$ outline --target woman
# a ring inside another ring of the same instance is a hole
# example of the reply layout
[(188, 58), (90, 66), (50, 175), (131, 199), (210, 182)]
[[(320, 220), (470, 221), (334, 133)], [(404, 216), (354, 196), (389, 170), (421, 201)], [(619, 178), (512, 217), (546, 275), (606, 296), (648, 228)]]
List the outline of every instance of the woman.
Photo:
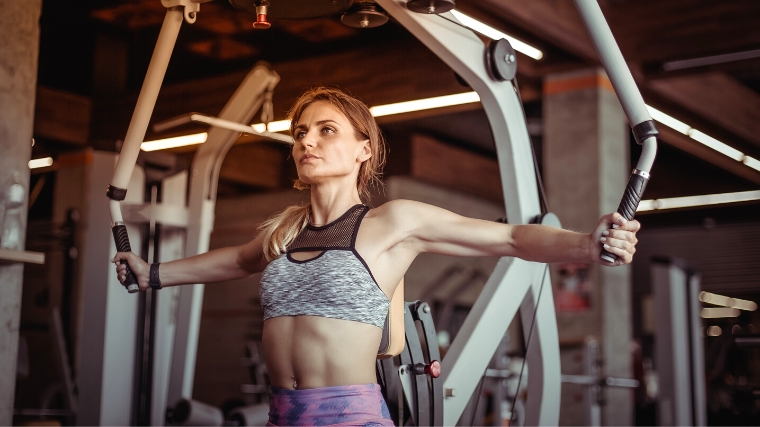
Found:
[(164, 286), (232, 280), (261, 272), (261, 298), (264, 311), (263, 345), (271, 384), (270, 425), (336, 424), (393, 425), (375, 380), (375, 361), (390, 297), (416, 255), (425, 252), (463, 256), (513, 256), (540, 262), (594, 262), (611, 266), (599, 258), (602, 246), (620, 258), (616, 265), (630, 263), (635, 249), (638, 221), (626, 221), (617, 213), (604, 216), (590, 235), (538, 225), (512, 225), (467, 218), (434, 206), (407, 200), (395, 200), (373, 209), (363, 206), (371, 186), (380, 184), (380, 171), (384, 161), (384, 142), (374, 118), (363, 103), (335, 89), (318, 88), (304, 93), (291, 110), (292, 155), (299, 173), (295, 188), (310, 190), (311, 204), (291, 207), (267, 220), (254, 240), (240, 247), (225, 248), (152, 267), (132, 253), (119, 253), (114, 259), (120, 281), (124, 281), (125, 267), (117, 263), (125, 258), (137, 276), (140, 289), (148, 289), (151, 271)]

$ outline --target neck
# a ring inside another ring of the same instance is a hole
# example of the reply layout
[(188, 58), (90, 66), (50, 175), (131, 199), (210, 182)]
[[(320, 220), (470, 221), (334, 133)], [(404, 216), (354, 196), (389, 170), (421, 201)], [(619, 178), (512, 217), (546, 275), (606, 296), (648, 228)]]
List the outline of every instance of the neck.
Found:
[(335, 185), (336, 183), (311, 184), (311, 223), (316, 226), (320, 226), (328, 223), (338, 218), (354, 205), (362, 203), (356, 185)]

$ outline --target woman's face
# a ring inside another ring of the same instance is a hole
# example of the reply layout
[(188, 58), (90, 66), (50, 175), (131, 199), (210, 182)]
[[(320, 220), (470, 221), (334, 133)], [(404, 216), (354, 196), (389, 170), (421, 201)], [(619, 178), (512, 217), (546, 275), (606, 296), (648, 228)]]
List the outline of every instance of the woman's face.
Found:
[(361, 163), (371, 157), (371, 153), (369, 140), (358, 139), (355, 130), (347, 118), (339, 110), (329, 103), (321, 101), (316, 101), (304, 109), (295, 126), (293, 136), (294, 142), (292, 153), (297, 169), (300, 182), (308, 184), (319, 184), (331, 178), (353, 176), (353, 183), (355, 183)]

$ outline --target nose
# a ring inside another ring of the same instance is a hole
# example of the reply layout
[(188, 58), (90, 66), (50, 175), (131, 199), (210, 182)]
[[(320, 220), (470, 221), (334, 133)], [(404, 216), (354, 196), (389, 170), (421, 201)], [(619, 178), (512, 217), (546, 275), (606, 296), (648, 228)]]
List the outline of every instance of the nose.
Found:
[(311, 148), (315, 146), (316, 144), (316, 136), (313, 132), (309, 131), (307, 131), (300, 140), (301, 145), (305, 148)]

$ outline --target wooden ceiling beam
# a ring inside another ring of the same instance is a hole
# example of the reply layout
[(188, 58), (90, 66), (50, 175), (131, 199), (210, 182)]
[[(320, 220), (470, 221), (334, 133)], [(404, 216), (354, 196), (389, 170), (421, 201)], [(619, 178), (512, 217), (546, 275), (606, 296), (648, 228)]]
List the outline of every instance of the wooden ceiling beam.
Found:
[(760, 95), (745, 86), (727, 74), (719, 72), (699, 74), (649, 81), (646, 86), (654, 92), (672, 101), (741, 138), (752, 143), (755, 147), (760, 148)]
[[(498, 28), (498, 20), (514, 26), (546, 42), (583, 59), (598, 62), (597, 55), (573, 2), (568, 0), (540, 0), (518, 1), (490, 0), (459, 0), (456, 6), (466, 12), (470, 12), (488, 23), (493, 24)], [(549, 59), (545, 57), (542, 61)]]
[(680, 133), (666, 126), (659, 126), (660, 140), (694, 156), (706, 161), (753, 183), (760, 185), (760, 172), (755, 170), (712, 149), (704, 145), (697, 143), (687, 136)]
[[(275, 120), (284, 119), (289, 108), (304, 90), (317, 86), (338, 87), (359, 98), (369, 106), (373, 106), (470, 91), (458, 82), (453, 71), (419, 42), (413, 41), (401, 51), (394, 49), (380, 49), (369, 52), (365, 49), (357, 49), (336, 54), (274, 64), (273, 68), (282, 78), (275, 90), (273, 99)], [(218, 113), (243, 79), (247, 72), (238, 72), (230, 74), (164, 86), (161, 90), (152, 119), (153, 123), (193, 111), (213, 115)], [(136, 98), (134, 94), (127, 97), (104, 100), (108, 105), (95, 121), (93, 133), (99, 137), (122, 138), (128, 124)], [(409, 115), (388, 116), (381, 119), (385, 123), (481, 107), (478, 104), (430, 110)], [(521, 92), (525, 102), (540, 99), (540, 82), (521, 79)], [(149, 130), (146, 139), (165, 137)], [(256, 123), (260, 118), (254, 117)]]
[[(686, 32), (691, 34), (706, 26), (713, 28), (713, 34), (728, 31), (732, 23), (722, 21), (726, 19), (740, 19), (739, 34), (749, 31), (745, 22), (758, 23), (752, 16), (740, 16), (740, 9), (760, 11), (760, 3), (755, 0), (731, 0), (706, 8), (697, 4), (699, 0), (674, 0), (666, 2), (600, 2), (604, 12), (627, 60), (633, 59), (632, 70), (644, 93), (654, 94), (721, 129), (725, 134), (734, 136), (755, 146), (760, 147), (760, 96), (723, 72), (647, 80), (635, 61), (643, 55), (635, 50), (656, 49), (659, 43), (671, 43), (664, 40), (664, 33), (673, 33), (679, 24), (686, 26)], [(495, 0), (461, 1), (467, 7), (487, 14), (528, 31), (544, 40), (594, 64), (599, 64), (598, 57), (572, 1), (568, 0), (549, 0), (511, 1)], [(760, 42), (760, 31), (754, 29), (750, 38), (756, 46)], [(717, 13), (720, 22), (713, 23), (715, 16), (709, 17), (703, 14)], [(679, 44), (695, 44), (697, 40), (690, 41), (680, 38)], [(650, 38), (646, 45), (637, 42), (641, 37)], [(660, 20), (657, 16), (670, 17), (671, 21)], [(656, 14), (655, 19), (646, 19), (651, 14)], [(678, 19), (674, 24), (672, 19)]]
[(760, 34), (758, 20), (760, 13), (760, 3), (756, 0), (724, 0), (707, 4), (702, 0), (670, 0), (666, 1), (638, 1), (608, 2), (609, 7), (605, 11), (622, 49), (630, 60), (639, 61), (663, 61), (694, 58), (755, 49), (760, 45)]
[(38, 86), (36, 95), (34, 129), (34, 136), (38, 138), (44, 138), (76, 145), (83, 146), (88, 143), (92, 103), (88, 97), (49, 88), (42, 86)]

